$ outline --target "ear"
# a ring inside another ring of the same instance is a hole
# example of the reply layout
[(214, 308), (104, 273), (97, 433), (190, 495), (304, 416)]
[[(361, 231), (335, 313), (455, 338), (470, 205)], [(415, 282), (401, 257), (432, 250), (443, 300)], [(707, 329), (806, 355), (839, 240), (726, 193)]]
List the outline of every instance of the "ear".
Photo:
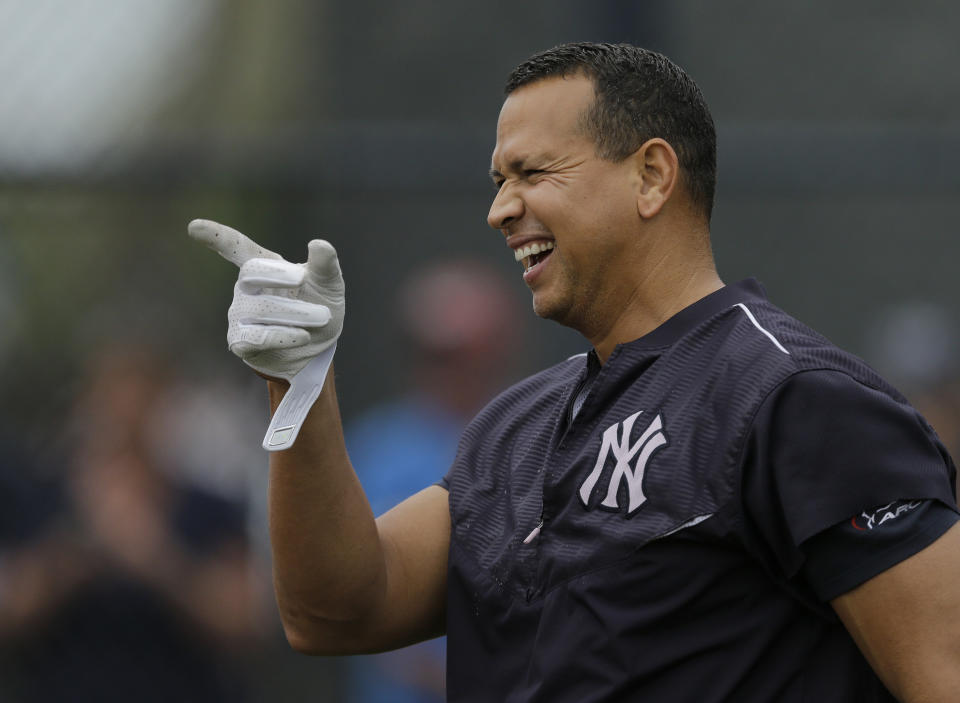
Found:
[(638, 177), (636, 194), (638, 213), (643, 219), (649, 219), (658, 214), (673, 193), (679, 179), (679, 164), (677, 155), (669, 143), (660, 138), (653, 138), (644, 143), (632, 156)]

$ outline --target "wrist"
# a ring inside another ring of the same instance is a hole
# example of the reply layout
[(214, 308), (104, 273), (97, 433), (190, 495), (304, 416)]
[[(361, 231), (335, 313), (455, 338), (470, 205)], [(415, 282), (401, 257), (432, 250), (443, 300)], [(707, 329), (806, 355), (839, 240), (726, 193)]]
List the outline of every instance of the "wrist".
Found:
[(268, 382), (268, 385), (274, 384), (278, 384), (285, 389), (290, 387), (290, 382), (283, 378), (276, 376), (272, 376), (262, 372), (254, 369), (255, 373), (262, 378)]
[(275, 412), (280, 403), (290, 388), (290, 383), (283, 379), (269, 377), (263, 376), (267, 381), (267, 385), (270, 404), (271, 415)]

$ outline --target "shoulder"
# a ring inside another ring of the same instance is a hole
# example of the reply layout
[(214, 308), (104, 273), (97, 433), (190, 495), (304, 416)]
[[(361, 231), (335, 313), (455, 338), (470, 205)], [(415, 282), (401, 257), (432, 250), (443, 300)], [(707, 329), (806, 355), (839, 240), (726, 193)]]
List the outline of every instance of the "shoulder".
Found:
[(742, 396), (751, 398), (750, 416), (755, 431), (772, 423), (787, 424), (794, 428), (792, 436), (796, 437), (800, 427), (815, 424), (822, 428), (837, 422), (869, 417), (878, 412), (897, 415), (900, 421), (907, 419), (922, 426), (926, 424), (901, 393), (876, 372), (867, 362), (834, 344), (822, 335), (766, 300), (754, 300), (732, 306), (725, 314), (723, 342), (714, 357), (726, 371), (729, 382), (740, 390)]
[(694, 401), (687, 404), (699, 428), (709, 427), (713, 436), (727, 438), (729, 467), (737, 476), (745, 462), (774, 446), (778, 451), (829, 452), (831, 444), (844, 435), (850, 446), (868, 441), (872, 433), (881, 440), (891, 436), (890, 425), (915, 433), (914, 444), (927, 441), (927, 427), (899, 392), (876, 373), (867, 363), (846, 351), (761, 296), (749, 296), (716, 310), (664, 353), (662, 361), (676, 392)]
[(727, 365), (733, 378), (754, 389), (754, 394), (761, 400), (785, 386), (802, 391), (830, 393), (834, 391), (849, 392), (855, 389), (871, 389), (898, 402), (906, 402), (903, 396), (859, 357), (838, 347), (825, 337), (767, 300), (752, 300), (738, 303), (730, 307), (714, 320), (714, 358)]

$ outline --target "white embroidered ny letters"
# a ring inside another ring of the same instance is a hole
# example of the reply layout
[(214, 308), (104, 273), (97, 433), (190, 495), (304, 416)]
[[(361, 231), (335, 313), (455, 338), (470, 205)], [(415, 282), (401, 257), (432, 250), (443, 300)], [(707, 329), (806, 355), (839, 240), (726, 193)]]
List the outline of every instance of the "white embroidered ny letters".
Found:
[[(622, 481), (626, 481), (628, 498), (627, 512), (629, 516), (647, 500), (642, 488), (646, 466), (654, 452), (668, 443), (663, 427), (662, 416), (658, 414), (634, 444), (630, 446), (630, 438), (634, 423), (643, 411), (638, 411), (621, 422), (612, 425), (604, 431), (600, 450), (594, 469), (581, 485), (579, 495), (585, 507), (589, 507), (589, 500), (607, 462), (608, 456), (612, 453), (616, 463), (609, 480), (607, 493), (600, 505), (607, 508), (615, 509), (619, 508), (618, 497), (619, 488)], [(629, 464), (636, 458), (634, 465)]]

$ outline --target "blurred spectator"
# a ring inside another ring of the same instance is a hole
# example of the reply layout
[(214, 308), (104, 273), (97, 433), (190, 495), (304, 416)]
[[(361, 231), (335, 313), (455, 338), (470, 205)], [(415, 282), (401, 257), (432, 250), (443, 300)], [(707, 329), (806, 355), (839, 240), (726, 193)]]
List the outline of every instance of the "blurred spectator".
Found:
[[(446, 473), (455, 456), (459, 436), (467, 421), (506, 384), (519, 348), (519, 303), (513, 299), (501, 278), (478, 263), (452, 260), (429, 267), (408, 280), (402, 287), (397, 314), (409, 359), (411, 389), (402, 397), (369, 410), (347, 426), (347, 443), (351, 460), (375, 512), (378, 516), (409, 496), (438, 481)], [(442, 638), (385, 654), (350, 659), (349, 668), (350, 700), (356, 703), (432, 703), (444, 700), (445, 642)]]
[(263, 588), (251, 565), (242, 506), (181, 481), (156, 459), (153, 417), (173, 379), (163, 359), (149, 347), (118, 345), (94, 358), (71, 420), (69, 469), (60, 481), (41, 484), (32, 478), (23, 462), (6, 452), (0, 459), (3, 479), (17, 490), (2, 493), (0, 584), (0, 629), (10, 700), (43, 702), (176, 701), (241, 701), (245, 698), (242, 659), (259, 643), (265, 618)]

